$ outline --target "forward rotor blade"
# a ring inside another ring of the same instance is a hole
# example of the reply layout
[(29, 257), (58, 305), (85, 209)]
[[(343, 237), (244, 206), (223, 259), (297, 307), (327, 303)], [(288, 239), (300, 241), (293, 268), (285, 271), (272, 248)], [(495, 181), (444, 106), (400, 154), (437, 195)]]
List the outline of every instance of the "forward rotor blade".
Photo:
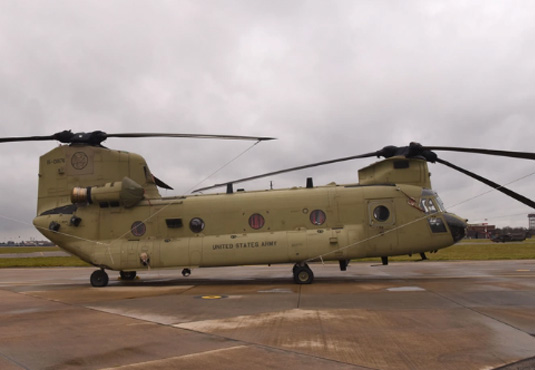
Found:
[(511, 190), (488, 179), (462, 168), (442, 159), (437, 158), (437, 162), (445, 165), (479, 181), (505, 194), (522, 203), (531, 207), (535, 209), (535, 202), (530, 199), (523, 196)]
[(528, 159), (535, 160), (535, 153), (523, 152), (507, 151), (488, 149), (473, 148), (453, 147), (427, 146), (423, 147), (428, 150), (445, 151), (472, 153), (490, 155), (509, 157), (515, 158)]
[(274, 140), (277, 138), (267, 137), (241, 136), (231, 135), (216, 135), (194, 134), (181, 134), (159, 133), (117, 133), (115, 134), (107, 134), (108, 138), (112, 137), (123, 138), (134, 138), (157, 137), (163, 137), (184, 138), (207, 139), (239, 140), (264, 141)]
[(245, 182), (267, 177), (300, 170), (330, 164), (347, 161), (355, 159), (377, 156), (382, 153), (376, 152), (359, 155), (341, 158), (304, 165), (285, 169), (254, 176), (239, 179), (202, 188), (197, 189), (192, 191), (193, 193), (198, 192), (209, 190), (216, 188), (225, 186), (228, 184), (232, 184)]

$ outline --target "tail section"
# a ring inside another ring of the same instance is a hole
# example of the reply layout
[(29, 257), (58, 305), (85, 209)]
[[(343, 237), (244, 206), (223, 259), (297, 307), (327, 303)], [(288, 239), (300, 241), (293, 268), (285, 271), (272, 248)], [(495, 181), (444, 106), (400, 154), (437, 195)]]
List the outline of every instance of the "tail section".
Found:
[(75, 188), (103, 187), (107, 184), (119, 183), (123, 184), (126, 177), (143, 188), (144, 196), (148, 198), (160, 198), (156, 182), (143, 158), (136, 154), (104, 148), (100, 146), (82, 145), (61, 145), (40, 157), (37, 215), (72, 205), (71, 195)]

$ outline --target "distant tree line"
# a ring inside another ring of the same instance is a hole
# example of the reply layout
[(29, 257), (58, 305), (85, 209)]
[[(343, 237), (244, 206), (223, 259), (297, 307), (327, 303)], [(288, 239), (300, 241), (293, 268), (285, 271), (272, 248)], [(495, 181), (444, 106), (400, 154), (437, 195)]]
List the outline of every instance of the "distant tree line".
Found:
[(495, 235), (508, 235), (506, 234), (515, 235), (526, 235), (526, 237), (531, 237), (535, 234), (534, 230), (529, 230), (528, 228), (522, 227), (507, 227), (509, 226), (501, 228), (496, 228), (494, 232), (492, 233)]
[(0, 242), (0, 246), (9, 247), (13, 247), (20, 246), (24, 247), (35, 246), (52, 246), (56, 245), (47, 240), (45, 241), (40, 241), (33, 240), (29, 241), (24, 241), (16, 242), (14, 241)]

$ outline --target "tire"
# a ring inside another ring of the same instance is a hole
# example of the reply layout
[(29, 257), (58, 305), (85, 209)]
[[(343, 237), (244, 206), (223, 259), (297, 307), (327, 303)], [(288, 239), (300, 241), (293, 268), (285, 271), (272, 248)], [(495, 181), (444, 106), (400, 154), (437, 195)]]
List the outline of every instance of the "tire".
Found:
[(109, 279), (108, 275), (107, 274), (104, 270), (96, 270), (91, 274), (90, 281), (92, 286), (95, 287), (104, 287), (108, 285)]
[(295, 266), (293, 271), (294, 275), (294, 282), (297, 284), (311, 284), (314, 279), (314, 275), (311, 269), (306, 265), (304, 266)]

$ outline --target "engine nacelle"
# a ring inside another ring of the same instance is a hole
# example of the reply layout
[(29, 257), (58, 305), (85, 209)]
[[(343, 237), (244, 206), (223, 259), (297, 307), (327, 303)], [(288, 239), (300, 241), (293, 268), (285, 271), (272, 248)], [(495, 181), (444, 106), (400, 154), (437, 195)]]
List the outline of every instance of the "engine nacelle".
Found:
[(143, 187), (130, 178), (126, 177), (120, 182), (107, 183), (103, 186), (81, 187), (74, 187), (71, 193), (71, 202), (74, 204), (98, 204), (102, 206), (117, 206), (121, 205), (127, 208), (133, 207), (144, 198), (144, 191)]

